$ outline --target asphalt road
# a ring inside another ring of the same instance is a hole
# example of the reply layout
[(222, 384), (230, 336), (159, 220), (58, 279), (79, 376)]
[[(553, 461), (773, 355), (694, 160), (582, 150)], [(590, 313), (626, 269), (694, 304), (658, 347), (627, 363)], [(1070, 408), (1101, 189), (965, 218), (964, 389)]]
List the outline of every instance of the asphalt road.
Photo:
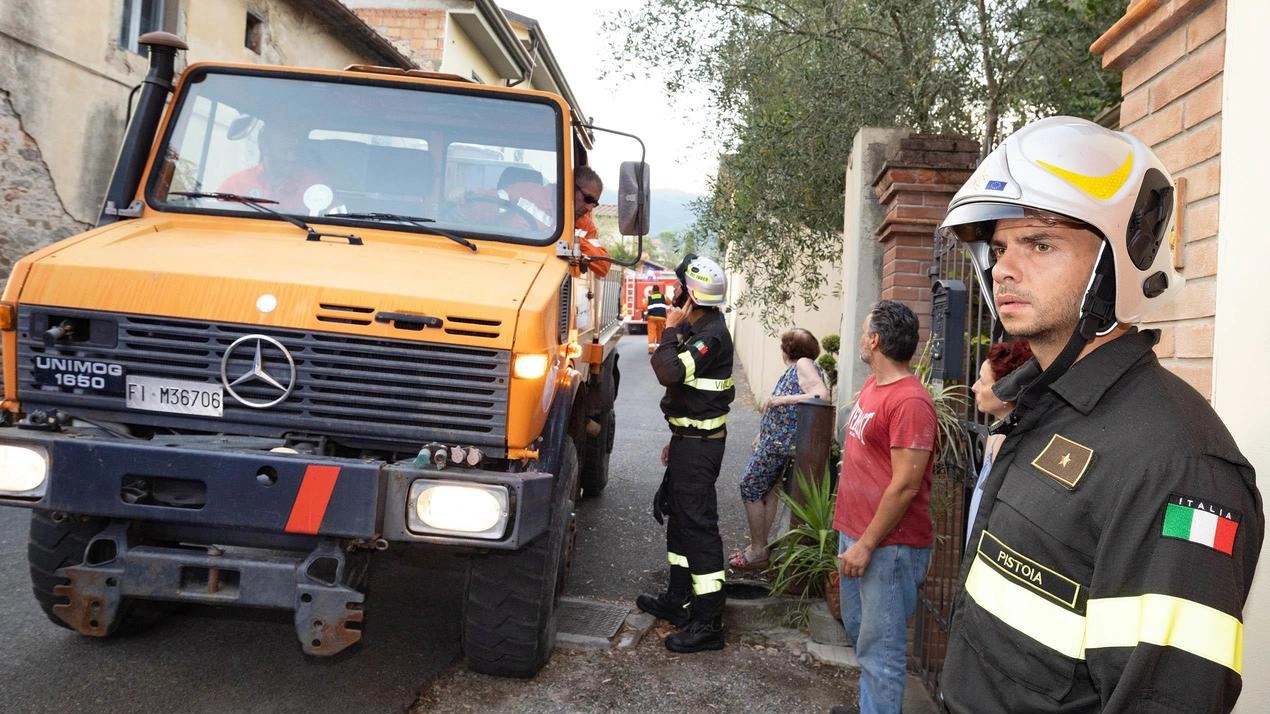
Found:
[[(364, 644), (358, 651), (328, 659), (308, 659), (300, 652), (289, 613), (226, 611), (198, 607), (169, 617), (144, 633), (106, 640), (83, 637), (49, 623), (32, 597), (25, 556), (29, 513), (21, 509), (0, 508), (0, 610), (8, 614), (0, 625), (0, 710), (8, 714), (80, 712), (96, 714), (218, 714), (244, 712), (255, 714), (363, 714), (405, 712), (427, 685), (459, 657), (458, 621), (455, 612), (462, 584), (455, 570), (425, 570), (391, 559), (378, 564), (372, 576)], [(644, 336), (627, 336), (619, 345), (622, 375), (610, 483), (604, 493), (580, 506), (577, 548), (566, 594), (627, 603), (641, 590), (660, 589), (666, 574), (664, 532), (651, 517), (650, 504), (663, 470), (658, 457), (669, 436), (657, 405), (662, 392), (650, 370)], [(725, 464), (718, 488), (725, 549), (743, 544), (744, 522), (737, 487), (758, 422), (743, 376), (738, 375), (738, 398), (733, 407)]]
[(10, 714), (90, 713), (95, 714), (221, 714), (241, 712), (255, 714), (359, 714), (406, 711), (429, 680), (458, 657), (458, 622), (445, 602), (458, 603), (461, 582), (456, 572), (423, 571), (403, 563), (387, 563), (373, 574), (364, 645), (355, 653), (330, 659), (308, 659), (302, 654), (288, 613), (197, 608), (173, 615), (141, 634), (104, 640), (81, 636), (48, 622), (32, 596), (25, 557), (28, 511), (0, 508), (0, 606), (7, 614), (0, 628), (5, 653), (0, 656), (0, 710)]

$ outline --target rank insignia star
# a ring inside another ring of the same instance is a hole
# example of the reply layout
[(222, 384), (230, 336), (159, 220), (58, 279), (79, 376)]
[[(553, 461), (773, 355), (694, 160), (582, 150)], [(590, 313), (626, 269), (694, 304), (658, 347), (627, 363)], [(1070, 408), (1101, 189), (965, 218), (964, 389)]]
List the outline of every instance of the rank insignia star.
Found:
[(1035, 458), (1031, 463), (1038, 470), (1057, 481), (1069, 490), (1074, 489), (1087, 470), (1092, 461), (1094, 454), (1093, 450), (1061, 435), (1054, 434), (1045, 448)]

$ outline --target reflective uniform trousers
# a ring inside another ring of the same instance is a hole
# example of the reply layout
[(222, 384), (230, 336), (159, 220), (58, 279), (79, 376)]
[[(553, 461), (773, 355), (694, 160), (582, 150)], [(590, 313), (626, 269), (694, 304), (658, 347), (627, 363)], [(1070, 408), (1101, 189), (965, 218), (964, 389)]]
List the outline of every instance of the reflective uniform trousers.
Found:
[(648, 343), (650, 350), (655, 349), (661, 340), (666, 321), (665, 317), (661, 317), (649, 315), (646, 320)]
[(696, 438), (674, 434), (670, 440), (669, 461), (666, 476), (669, 488), (669, 510), (667, 528), (667, 552), (671, 567), (669, 592), (690, 592), (698, 596), (722, 591), (725, 572), (722, 542), (719, 531), (715, 484), (720, 472), (725, 448), (726, 435), (715, 438)]

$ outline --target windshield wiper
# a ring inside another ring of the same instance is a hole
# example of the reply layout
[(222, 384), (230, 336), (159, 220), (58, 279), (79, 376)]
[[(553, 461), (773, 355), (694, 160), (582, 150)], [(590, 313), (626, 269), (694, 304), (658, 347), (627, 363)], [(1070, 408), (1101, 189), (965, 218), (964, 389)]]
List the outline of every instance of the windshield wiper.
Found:
[(468, 248), (473, 252), (477, 252), (477, 246), (469, 240), (450, 232), (428, 225), (436, 222), (435, 219), (424, 217), (409, 216), (393, 213), (371, 212), (351, 213), (327, 214), (334, 217), (406, 223), (419, 227), (430, 233), (448, 238)]
[(359, 236), (352, 234), (342, 234), (319, 232), (297, 217), (279, 212), (263, 204), (278, 204), (276, 200), (265, 198), (255, 198), (233, 193), (217, 192), (196, 192), (174, 191), (168, 194), (190, 198), (207, 198), (244, 204), (260, 212), (275, 216), (305, 231), (309, 241), (319, 241), (323, 237), (334, 237), (347, 239), (350, 245), (363, 245), (363, 241)]

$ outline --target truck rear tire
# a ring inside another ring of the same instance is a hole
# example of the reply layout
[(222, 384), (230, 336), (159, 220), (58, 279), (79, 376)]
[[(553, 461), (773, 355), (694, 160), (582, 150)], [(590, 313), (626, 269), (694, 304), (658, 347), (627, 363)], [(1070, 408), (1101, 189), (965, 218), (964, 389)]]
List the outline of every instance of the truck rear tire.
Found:
[(574, 537), (573, 495), (578, 483), (578, 460), (576, 448), (571, 438), (565, 437), (558, 477), (553, 488), (553, 505), (547, 532), (520, 551), (475, 556), (469, 564), (462, 627), (462, 646), (469, 670), (495, 676), (523, 678), (533, 677), (548, 661), (555, 645), (558, 622), (558, 602), (566, 578)]
[(603, 491), (608, 482), (610, 461), (615, 431), (615, 411), (611, 408), (597, 419), (600, 424), (600, 432), (586, 440), (581, 468), (581, 486), (583, 498), (595, 498)]

